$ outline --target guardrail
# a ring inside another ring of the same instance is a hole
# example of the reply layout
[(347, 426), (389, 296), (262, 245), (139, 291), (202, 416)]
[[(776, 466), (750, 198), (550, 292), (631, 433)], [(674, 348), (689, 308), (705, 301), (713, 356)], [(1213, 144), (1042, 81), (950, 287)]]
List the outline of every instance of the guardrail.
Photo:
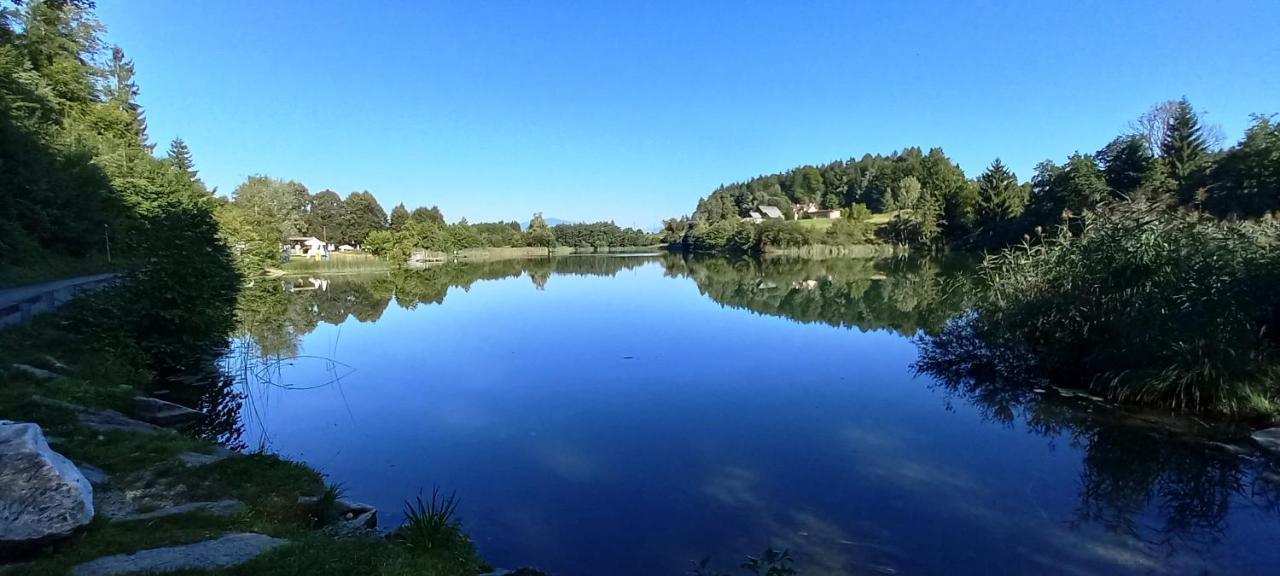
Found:
[(114, 284), (120, 277), (115, 273), (106, 273), (0, 290), (0, 329), (16, 325), (25, 325), (30, 323), (35, 315), (54, 310), (83, 294), (104, 288)]

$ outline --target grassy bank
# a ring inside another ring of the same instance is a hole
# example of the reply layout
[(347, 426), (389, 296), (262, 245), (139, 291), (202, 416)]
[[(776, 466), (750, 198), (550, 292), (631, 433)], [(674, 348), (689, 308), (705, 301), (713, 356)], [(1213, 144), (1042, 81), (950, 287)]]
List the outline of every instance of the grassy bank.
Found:
[[(97, 519), (70, 538), (33, 552), (20, 564), (0, 569), (2, 574), (63, 575), (73, 566), (103, 556), (206, 540), (232, 532), (254, 532), (287, 539), (291, 543), (236, 569), (217, 571), (221, 574), (313, 575), (348, 574), (471, 576), (488, 570), (456, 521), (434, 517), (430, 509), (417, 521), (436, 520), (433, 530), (401, 530), (385, 538), (374, 535), (340, 538), (319, 529), (331, 519), (326, 495), (334, 496), (317, 470), (267, 454), (237, 455), (203, 466), (187, 466), (176, 458), (184, 452), (212, 454), (219, 448), (211, 441), (198, 438), (193, 431), (180, 430), (175, 433), (101, 432), (85, 427), (70, 403), (92, 409), (111, 409), (130, 415), (134, 396), (145, 394), (159, 385), (132, 343), (106, 343), (79, 328), (84, 312), (93, 309), (89, 302), (77, 302), (57, 313), (39, 317), (31, 326), (0, 332), (0, 419), (39, 423), (55, 449), (80, 465), (89, 464), (111, 475), (108, 485), (95, 487), (97, 496), (129, 494), (140, 512), (159, 501), (174, 503), (235, 499), (246, 505), (242, 512), (226, 517), (192, 513), (140, 522), (122, 523), (106, 520), (101, 503)], [(46, 379), (12, 367), (17, 362), (56, 372), (57, 377)], [(299, 503), (300, 497), (320, 498), (321, 505)]]

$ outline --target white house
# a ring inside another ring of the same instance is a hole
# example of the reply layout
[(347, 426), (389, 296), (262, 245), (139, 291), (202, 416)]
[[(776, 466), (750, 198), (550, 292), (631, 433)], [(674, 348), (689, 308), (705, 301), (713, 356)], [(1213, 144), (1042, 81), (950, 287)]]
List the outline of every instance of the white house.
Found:
[(329, 252), (329, 248), (326, 243), (314, 237), (289, 237), (287, 249), (289, 256), (316, 257), (322, 257), (327, 256)]

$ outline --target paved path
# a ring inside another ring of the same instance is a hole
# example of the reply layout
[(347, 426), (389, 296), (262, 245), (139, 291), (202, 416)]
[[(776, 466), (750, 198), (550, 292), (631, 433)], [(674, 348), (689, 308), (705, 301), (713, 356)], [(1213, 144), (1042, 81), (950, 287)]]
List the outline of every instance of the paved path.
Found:
[(104, 273), (63, 279), (9, 288), (0, 289), (0, 328), (29, 321), (30, 315), (54, 309), (83, 293), (104, 287), (114, 282), (119, 275), (115, 273)]

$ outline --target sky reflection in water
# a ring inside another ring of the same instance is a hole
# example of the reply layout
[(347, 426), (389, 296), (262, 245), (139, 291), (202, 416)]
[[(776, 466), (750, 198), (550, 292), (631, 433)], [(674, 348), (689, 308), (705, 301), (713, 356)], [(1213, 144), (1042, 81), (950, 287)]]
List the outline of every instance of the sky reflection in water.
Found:
[(662, 257), (575, 256), (566, 258), (452, 266), (405, 277), (339, 278), (263, 286), (245, 296), (245, 325), (228, 365), (257, 372), (239, 381), (245, 395), (235, 440), (309, 462), (345, 488), (349, 497), (377, 505), (384, 527), (398, 524), (403, 501), (437, 486), (459, 493), (465, 523), (484, 556), (497, 566), (535, 565), (561, 576), (681, 574), (705, 555), (726, 568), (769, 545), (791, 548), (802, 574), (1266, 574), (1280, 568), (1280, 519), (1274, 466), (1251, 455), (1237, 456), (1151, 426), (1067, 406), (1016, 400), (996, 391), (949, 388), (914, 372), (917, 330), (935, 330), (962, 308), (962, 268), (934, 262), (738, 262)]

